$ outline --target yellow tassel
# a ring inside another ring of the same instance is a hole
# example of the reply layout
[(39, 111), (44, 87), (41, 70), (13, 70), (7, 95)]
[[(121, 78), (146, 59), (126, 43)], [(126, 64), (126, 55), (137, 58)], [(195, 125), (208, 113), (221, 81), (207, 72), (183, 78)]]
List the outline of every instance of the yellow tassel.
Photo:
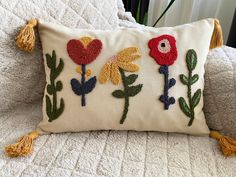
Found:
[(30, 20), (23, 28), (22, 28), (20, 32), (16, 38), (16, 43), (19, 48), (27, 52), (32, 52), (35, 46), (35, 33), (33, 28), (37, 25), (37, 20), (35, 19)]
[(211, 137), (217, 140), (219, 143), (221, 150), (225, 156), (231, 156), (236, 155), (236, 140), (233, 139), (227, 136), (224, 136), (219, 133), (220, 132), (215, 131), (211, 131), (210, 133), (210, 137)]
[(211, 49), (213, 49), (219, 47), (223, 45), (223, 38), (222, 31), (219, 20), (218, 19), (214, 19), (214, 28), (211, 39), (210, 48)]
[(27, 135), (23, 136), (17, 143), (9, 145), (6, 148), (5, 146), (5, 151), (8, 156), (11, 157), (25, 156), (31, 153), (33, 149), (33, 143), (34, 141), (39, 135), (37, 131), (33, 131)]

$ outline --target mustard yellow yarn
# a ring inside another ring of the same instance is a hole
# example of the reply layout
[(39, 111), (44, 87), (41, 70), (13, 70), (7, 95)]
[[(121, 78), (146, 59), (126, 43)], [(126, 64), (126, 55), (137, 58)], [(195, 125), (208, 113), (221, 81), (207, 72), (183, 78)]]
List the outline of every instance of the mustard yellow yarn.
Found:
[(99, 82), (102, 84), (106, 83), (109, 79), (110, 79), (113, 84), (116, 85), (120, 83), (121, 79), (121, 75), (119, 69), (120, 68), (124, 70), (125, 71), (132, 72), (136, 72), (139, 70), (139, 66), (131, 62), (140, 58), (142, 56), (137, 52), (139, 52), (139, 48), (137, 47), (128, 47), (130, 48), (126, 48), (119, 52), (118, 53), (118, 54), (110, 58), (110, 60), (105, 64), (101, 70), (99, 77)]

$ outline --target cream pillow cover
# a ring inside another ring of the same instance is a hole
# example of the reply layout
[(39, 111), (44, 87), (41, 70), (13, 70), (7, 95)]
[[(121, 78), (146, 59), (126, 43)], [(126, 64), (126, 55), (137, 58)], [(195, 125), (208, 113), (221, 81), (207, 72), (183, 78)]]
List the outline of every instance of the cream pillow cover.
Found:
[(93, 130), (123, 130), (177, 132), (192, 134), (208, 134), (209, 130), (206, 124), (203, 110), (203, 99), (202, 94), (204, 87), (204, 67), (214, 28), (214, 19), (207, 19), (175, 27), (153, 28), (148, 27), (142, 30), (121, 28), (111, 31), (89, 30), (77, 30), (54, 24), (41, 21), (38, 22), (38, 28), (42, 44), (47, 84), (43, 104), (43, 119), (38, 126), (37, 131), (42, 134), (52, 132), (73, 132)]

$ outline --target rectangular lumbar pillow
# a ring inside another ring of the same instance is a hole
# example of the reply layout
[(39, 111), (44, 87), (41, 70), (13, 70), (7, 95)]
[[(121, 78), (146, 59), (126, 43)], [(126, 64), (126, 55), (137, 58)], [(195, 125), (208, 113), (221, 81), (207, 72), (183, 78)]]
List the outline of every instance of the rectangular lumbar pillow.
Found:
[(70, 132), (94, 130), (134, 130), (141, 131), (146, 130), (170, 132), (179, 132), (193, 134), (209, 134), (202, 109), (203, 105), (202, 93), (204, 84), (204, 65), (209, 48), (214, 26), (214, 20), (208, 19), (194, 23), (173, 28), (148, 28), (142, 31), (135, 29), (119, 29), (111, 31), (87, 30), (74, 30), (61, 26), (50, 23), (39, 21), (38, 27), (43, 49), (46, 77), (47, 84), (45, 88), (45, 94), (43, 104), (43, 119), (38, 126), (38, 132)]
[(204, 65), (209, 49), (223, 45), (218, 21), (213, 19), (206, 19), (196, 22), (176, 27), (154, 28), (147, 28), (143, 30), (121, 28), (111, 31), (69, 29), (63, 26), (36, 20), (31, 21), (21, 32), (17, 39), (17, 43), (20, 48), (31, 52), (34, 47), (33, 27), (38, 23), (39, 34), (42, 43), (47, 85), (46, 83), (43, 105), (43, 119), (39, 124), (36, 131), (22, 138), (19, 143), (7, 147), (6, 151), (11, 156), (24, 155), (31, 151), (32, 146), (28, 144), (40, 134), (48, 133), (73, 132), (96, 130), (125, 130), (148, 131), (176, 132), (200, 135), (209, 134), (209, 130), (206, 124), (203, 109)]

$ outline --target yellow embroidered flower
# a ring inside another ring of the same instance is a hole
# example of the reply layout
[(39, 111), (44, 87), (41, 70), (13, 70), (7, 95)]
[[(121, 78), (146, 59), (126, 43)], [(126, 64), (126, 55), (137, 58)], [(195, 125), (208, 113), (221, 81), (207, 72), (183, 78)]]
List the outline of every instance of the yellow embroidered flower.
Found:
[(108, 62), (104, 65), (100, 73), (99, 78), (99, 82), (102, 84), (106, 83), (109, 79), (111, 80), (113, 84), (118, 85), (121, 80), (121, 75), (119, 69), (123, 69), (125, 71), (132, 72), (136, 72), (139, 70), (139, 66), (131, 62), (140, 58), (142, 56), (137, 52), (139, 52), (139, 48), (137, 47), (128, 47), (119, 52), (118, 54), (110, 58)]

